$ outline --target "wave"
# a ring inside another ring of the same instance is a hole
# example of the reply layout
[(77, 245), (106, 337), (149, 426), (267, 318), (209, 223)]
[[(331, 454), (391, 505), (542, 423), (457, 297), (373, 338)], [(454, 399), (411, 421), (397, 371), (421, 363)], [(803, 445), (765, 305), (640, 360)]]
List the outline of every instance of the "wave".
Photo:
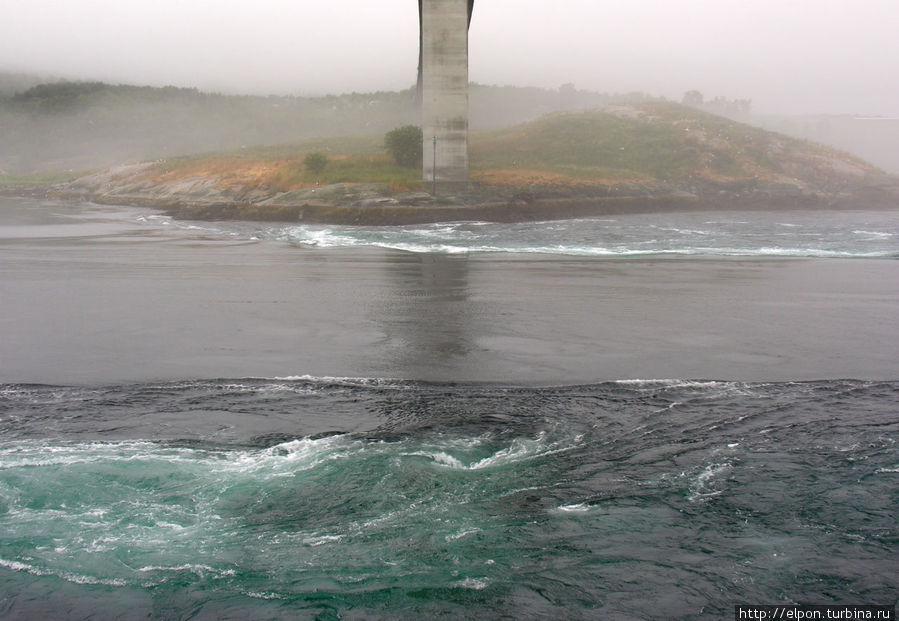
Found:
[(0, 557), (0, 567), (18, 572), (24, 572), (32, 575), (41, 577), (46, 576), (52, 576), (75, 584), (86, 585), (98, 585), (118, 587), (126, 586), (129, 583), (123, 579), (108, 579), (65, 571), (58, 571), (51, 569), (41, 568), (30, 564), (17, 561), (10, 561)]
[(259, 395), (283, 393), (288, 396), (326, 395), (346, 389), (379, 394), (384, 391), (419, 392), (433, 390), (534, 392), (579, 389), (602, 391), (609, 388), (623, 388), (641, 392), (645, 390), (676, 389), (717, 392), (724, 390), (742, 391), (756, 389), (763, 390), (776, 386), (857, 385), (867, 387), (891, 382), (855, 379), (850, 377), (837, 379), (769, 382), (745, 382), (729, 380), (661, 378), (628, 378), (591, 383), (563, 384), (513, 384), (501, 382), (442, 382), (374, 376), (321, 376), (310, 374), (181, 380), (166, 382), (139, 383), (99, 386), (77, 386), (30, 384), (0, 384), (0, 402), (12, 407), (18, 404), (50, 407), (57, 405), (90, 407), (91, 402), (100, 402), (106, 406), (117, 405), (117, 400), (161, 401), (182, 395), (196, 403), (205, 398), (212, 401), (227, 395)]
[(177, 221), (157, 216), (142, 219), (145, 223), (180, 230), (187, 234), (216, 235), (229, 239), (277, 241), (305, 248), (329, 249), (348, 248), (377, 248), (416, 253), (463, 254), (525, 254), (607, 258), (655, 257), (678, 256), (859, 258), (896, 257), (899, 252), (896, 242), (895, 225), (890, 214), (862, 212), (853, 214), (831, 213), (796, 215), (796, 222), (774, 222), (766, 214), (739, 214), (742, 218), (710, 220), (698, 214), (641, 214), (623, 215), (615, 219), (589, 219), (501, 224), (476, 221), (466, 221), (406, 226), (260, 225), (252, 223), (198, 223)]
[[(656, 240), (641, 241), (633, 245), (602, 246), (559, 243), (555, 244), (516, 244), (513, 239), (503, 244), (486, 244), (478, 240), (471, 243), (461, 243), (449, 241), (414, 240), (415, 232), (410, 234), (411, 240), (392, 239), (369, 231), (361, 231), (356, 235), (324, 231), (312, 236), (300, 235), (296, 236), (288, 235), (281, 238), (295, 243), (322, 248), (370, 247), (417, 253), (460, 254), (495, 254), (499, 253), (516, 254), (559, 255), (576, 257), (621, 258), (681, 256), (753, 257), (864, 258), (892, 257), (895, 253), (889, 250), (872, 250), (790, 246), (719, 246), (660, 243)], [(708, 232), (690, 231), (705, 236), (712, 235)]]
[[(240, 580), (243, 565), (281, 575), (271, 586), (286, 588), (311, 555), (338, 555), (346, 564), (360, 545), (388, 557), (398, 554), (393, 544), (398, 533), (440, 523), (435, 534), (444, 545), (462, 546), (489, 527), (463, 507), (466, 501), (483, 502), (529, 471), (539, 472), (548, 458), (577, 446), (578, 438), (538, 436), (506, 439), (492, 433), (474, 437), (410, 437), (393, 441), (346, 436), (295, 439), (267, 448), (187, 446), (165, 442), (61, 442), (57, 440), (4, 442), (0, 453), (0, 568), (40, 576), (53, 576), (79, 584), (144, 587), (169, 581)], [(265, 550), (265, 555), (239, 561), (243, 548)], [(460, 469), (479, 473), (477, 478), (457, 476)], [(29, 554), (19, 554), (21, 541), (28, 541)]]
[(895, 234), (891, 232), (871, 231), (860, 230), (856, 230), (852, 233), (859, 235), (864, 235), (869, 236), (875, 238), (881, 238), (881, 239), (893, 237)]
[(446, 467), (453, 470), (475, 471), (508, 466), (526, 460), (545, 457), (561, 452), (578, 448), (584, 437), (579, 435), (574, 438), (556, 441), (549, 441), (545, 433), (540, 433), (535, 439), (516, 438), (507, 446), (489, 455), (470, 461), (465, 461), (443, 450), (437, 449), (427, 449), (405, 454), (410, 457), (424, 457), (430, 460), (436, 465)]

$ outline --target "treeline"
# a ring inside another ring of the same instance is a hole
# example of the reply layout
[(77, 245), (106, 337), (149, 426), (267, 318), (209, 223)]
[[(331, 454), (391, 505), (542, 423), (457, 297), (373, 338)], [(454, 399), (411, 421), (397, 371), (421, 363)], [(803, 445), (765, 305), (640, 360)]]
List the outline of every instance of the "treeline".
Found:
[(31, 87), (41, 83), (48, 82), (47, 78), (29, 74), (0, 71), (0, 99), (4, 99), (10, 96), (24, 91)]
[(164, 101), (178, 99), (185, 101), (205, 96), (194, 88), (182, 88), (171, 86), (157, 88), (145, 86), (113, 85), (100, 82), (56, 82), (39, 84), (8, 97), (6, 104), (13, 110), (51, 114), (70, 112), (104, 102), (124, 104), (139, 102), (143, 103)]

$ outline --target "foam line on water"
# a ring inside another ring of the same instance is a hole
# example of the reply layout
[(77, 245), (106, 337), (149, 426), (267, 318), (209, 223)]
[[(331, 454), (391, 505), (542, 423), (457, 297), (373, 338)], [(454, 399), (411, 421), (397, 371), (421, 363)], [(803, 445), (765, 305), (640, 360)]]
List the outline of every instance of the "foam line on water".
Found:
[(576, 448), (584, 438), (579, 435), (570, 440), (549, 441), (545, 433), (541, 432), (536, 438), (514, 438), (507, 447), (500, 449), (485, 457), (469, 461), (464, 461), (444, 450), (434, 449), (426, 449), (405, 453), (408, 457), (424, 457), (433, 461), (436, 465), (456, 470), (476, 471), (502, 467), (531, 459), (540, 458)]
[(17, 561), (9, 561), (0, 557), (0, 567), (8, 569), (12, 571), (27, 573), (38, 577), (47, 576), (53, 576), (75, 584), (86, 585), (98, 585), (118, 587), (128, 586), (128, 581), (121, 579), (108, 579), (62, 571), (55, 571), (39, 568), (35, 566)]
[[(372, 247), (416, 253), (464, 254), (473, 253), (493, 254), (498, 253), (598, 257), (709, 256), (859, 258), (896, 257), (899, 253), (895, 243), (894, 223), (881, 213), (858, 214), (848, 227), (840, 214), (821, 214), (791, 222), (773, 222), (767, 217), (710, 220), (689, 214), (647, 216), (638, 214), (612, 219), (591, 218), (575, 220), (505, 224), (460, 221), (411, 226), (270, 225), (261, 229), (258, 224), (179, 222), (164, 218), (140, 217), (144, 223), (180, 229), (185, 234), (216, 235), (229, 239), (267, 240), (320, 249)], [(772, 245), (771, 240), (783, 241)]]
[(590, 511), (591, 507), (588, 503), (575, 503), (577, 504), (572, 504), (560, 506), (556, 508), (556, 511), (564, 513), (586, 513)]

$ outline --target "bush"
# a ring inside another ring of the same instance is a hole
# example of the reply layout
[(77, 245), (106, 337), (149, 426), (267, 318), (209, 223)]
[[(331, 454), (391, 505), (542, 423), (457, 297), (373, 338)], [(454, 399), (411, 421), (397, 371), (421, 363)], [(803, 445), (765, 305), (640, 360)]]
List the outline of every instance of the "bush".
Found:
[(419, 169), (422, 165), (422, 130), (419, 126), (407, 125), (388, 132), (385, 136), (385, 146), (388, 152), (400, 166)]
[(304, 159), (304, 165), (306, 169), (313, 173), (318, 174), (322, 172), (328, 164), (328, 160), (327, 156), (320, 152), (314, 152), (306, 155)]

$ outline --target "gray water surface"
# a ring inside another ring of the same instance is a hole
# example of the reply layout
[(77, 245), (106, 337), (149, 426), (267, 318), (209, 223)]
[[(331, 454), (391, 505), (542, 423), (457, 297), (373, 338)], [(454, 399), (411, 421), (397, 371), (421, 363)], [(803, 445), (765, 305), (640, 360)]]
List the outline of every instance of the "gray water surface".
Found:
[[(749, 255), (698, 254), (692, 244), (682, 245), (683, 254), (621, 256), (574, 256), (565, 252), (445, 252), (445, 239), (421, 253), (372, 245), (324, 246), (280, 239), (294, 228), (246, 223), (177, 223), (150, 210), (3, 198), (0, 212), (0, 381), (63, 384), (222, 377), (349, 376), (451, 381), (480, 380), (538, 383), (565, 383), (634, 378), (706, 378), (747, 380), (843, 378), (890, 379), (899, 376), (895, 321), (899, 313), (899, 264), (896, 260), (895, 212), (800, 214), (692, 214), (660, 216), (656, 225), (647, 214), (602, 222), (514, 224), (507, 232), (507, 245), (524, 246), (523, 238), (558, 238), (568, 226), (573, 247), (582, 247), (590, 229), (598, 239), (621, 228), (661, 236), (653, 227), (686, 230), (743, 227), (732, 222), (749, 222), (758, 240)], [(772, 256), (763, 252), (783, 230), (800, 237), (808, 227), (853, 237), (855, 258)], [(430, 228), (489, 232), (484, 237), (500, 237), (499, 225), (449, 224)], [(352, 233), (360, 237), (423, 236), (394, 229)], [(682, 242), (682, 233), (669, 230), (666, 245)], [(870, 243), (854, 232), (870, 230)]]

